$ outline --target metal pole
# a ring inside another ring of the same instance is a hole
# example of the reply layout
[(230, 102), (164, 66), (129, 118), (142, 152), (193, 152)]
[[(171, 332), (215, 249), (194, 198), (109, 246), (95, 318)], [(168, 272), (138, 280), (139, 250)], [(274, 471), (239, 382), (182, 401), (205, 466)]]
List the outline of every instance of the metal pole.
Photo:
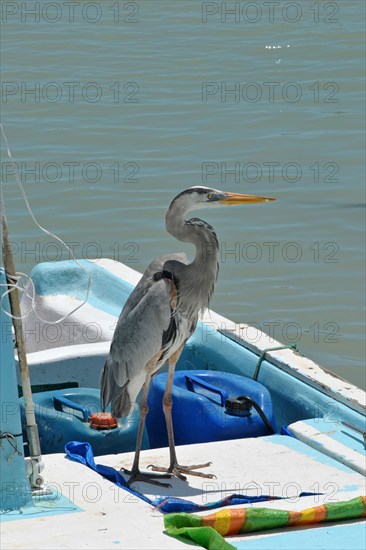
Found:
[(43, 484), (43, 479), (40, 473), (43, 467), (38, 429), (36, 422), (34, 405), (32, 397), (31, 387), (24, 340), (18, 289), (13, 286), (16, 282), (16, 274), (15, 267), (9, 241), (7, 224), (4, 215), (2, 217), (3, 241), (3, 249), (4, 265), (7, 282), (10, 290), (9, 297), (10, 307), (15, 334), (15, 338), (18, 355), (19, 365), (24, 398), (25, 402), (25, 412), (26, 416), (30, 458), (30, 467), (28, 473), (29, 474), (32, 488), (40, 488)]

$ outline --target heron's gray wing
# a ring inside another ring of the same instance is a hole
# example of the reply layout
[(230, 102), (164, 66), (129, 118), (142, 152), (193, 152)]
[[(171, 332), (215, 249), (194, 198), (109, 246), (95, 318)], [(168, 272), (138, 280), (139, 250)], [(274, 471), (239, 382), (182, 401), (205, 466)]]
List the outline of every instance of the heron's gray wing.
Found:
[[(172, 281), (161, 278), (155, 282), (152, 276), (151, 281), (144, 293), (138, 291), (139, 300), (135, 300), (134, 307), (124, 308), (118, 320), (112, 341), (109, 355), (103, 370), (101, 378), (101, 398), (103, 409), (112, 401), (112, 414), (117, 417), (124, 416), (131, 411), (131, 391), (136, 397), (145, 380), (144, 366), (162, 350), (164, 332), (168, 331), (172, 315), (172, 301), (171, 290), (173, 286)], [(131, 381), (129, 393), (127, 391), (127, 385)]]
[(169, 260), (175, 260), (183, 264), (187, 264), (187, 256), (183, 253), (171, 253), (173, 254), (161, 255), (149, 264), (142, 277), (130, 295), (125, 304), (122, 313), (126, 314), (134, 309), (140, 302), (155, 282), (154, 277), (155, 274), (162, 271), (165, 263)]

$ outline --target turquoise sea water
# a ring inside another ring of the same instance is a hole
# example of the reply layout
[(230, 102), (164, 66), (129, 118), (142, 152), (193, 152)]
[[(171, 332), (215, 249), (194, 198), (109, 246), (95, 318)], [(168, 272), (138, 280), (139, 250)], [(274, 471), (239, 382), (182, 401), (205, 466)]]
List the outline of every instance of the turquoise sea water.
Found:
[[(302, 352), (326, 368), (365, 388), (364, 351), (365, 156), (364, 127), (364, 2), (359, 0), (278, 2), (219, 2), (140, 0), (135, 2), (82, 0), (78, 2), (2, 2), (2, 120), (20, 175), (38, 222), (70, 243), (77, 257), (111, 257), (142, 271), (159, 253), (184, 250), (193, 254), (191, 247), (176, 242), (165, 232), (164, 213), (171, 199), (184, 188), (201, 184), (227, 190), (278, 197), (276, 203), (196, 213), (215, 227), (220, 243), (221, 269), (212, 308), (234, 321), (254, 324), (283, 343), (296, 343)], [(7, 215), (17, 270), (27, 272), (39, 261), (68, 258), (68, 253), (33, 224), (20, 195), (2, 142), (2, 176)]]

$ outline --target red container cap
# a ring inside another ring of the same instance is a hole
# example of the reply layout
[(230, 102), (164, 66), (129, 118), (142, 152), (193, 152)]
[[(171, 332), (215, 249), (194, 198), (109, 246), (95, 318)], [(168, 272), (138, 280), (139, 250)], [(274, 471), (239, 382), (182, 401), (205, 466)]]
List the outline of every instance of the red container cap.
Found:
[(118, 419), (111, 416), (111, 413), (105, 412), (94, 413), (91, 417), (90, 424), (91, 428), (102, 430), (113, 429), (118, 426)]

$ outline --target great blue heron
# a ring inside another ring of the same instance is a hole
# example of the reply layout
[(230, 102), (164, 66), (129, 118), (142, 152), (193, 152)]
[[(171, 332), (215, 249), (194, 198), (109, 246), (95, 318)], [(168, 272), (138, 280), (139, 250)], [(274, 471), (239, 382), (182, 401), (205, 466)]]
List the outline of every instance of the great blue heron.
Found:
[[(171, 254), (160, 256), (149, 265), (141, 279), (127, 300), (118, 320), (111, 344), (110, 351), (101, 376), (101, 401), (104, 410), (111, 401), (112, 417), (126, 417), (132, 410), (140, 390), (144, 386), (143, 394), (140, 403), (140, 414), (134, 462), (131, 471), (125, 470), (130, 476), (128, 483), (139, 480), (169, 487), (155, 478), (175, 476), (185, 480), (184, 474), (215, 477), (196, 470), (210, 464), (182, 466), (178, 463), (175, 448), (171, 411), (172, 407), (172, 388), (175, 366), (187, 340), (194, 332), (200, 312), (207, 308), (212, 296), (219, 269), (218, 260), (219, 244), (213, 228), (207, 223), (198, 218), (184, 219), (189, 211), (215, 206), (267, 202), (276, 199), (226, 192), (197, 185), (183, 191), (172, 201), (166, 215), (166, 230), (180, 241), (192, 243), (196, 246), (196, 256), (190, 264), (184, 253)], [(166, 473), (166, 475), (139, 472), (139, 458), (146, 415), (148, 411), (147, 400), (151, 379), (167, 361), (169, 366), (166, 388), (163, 400), (163, 409), (166, 421), (170, 453), (170, 466), (166, 469), (153, 465), (153, 470)]]

